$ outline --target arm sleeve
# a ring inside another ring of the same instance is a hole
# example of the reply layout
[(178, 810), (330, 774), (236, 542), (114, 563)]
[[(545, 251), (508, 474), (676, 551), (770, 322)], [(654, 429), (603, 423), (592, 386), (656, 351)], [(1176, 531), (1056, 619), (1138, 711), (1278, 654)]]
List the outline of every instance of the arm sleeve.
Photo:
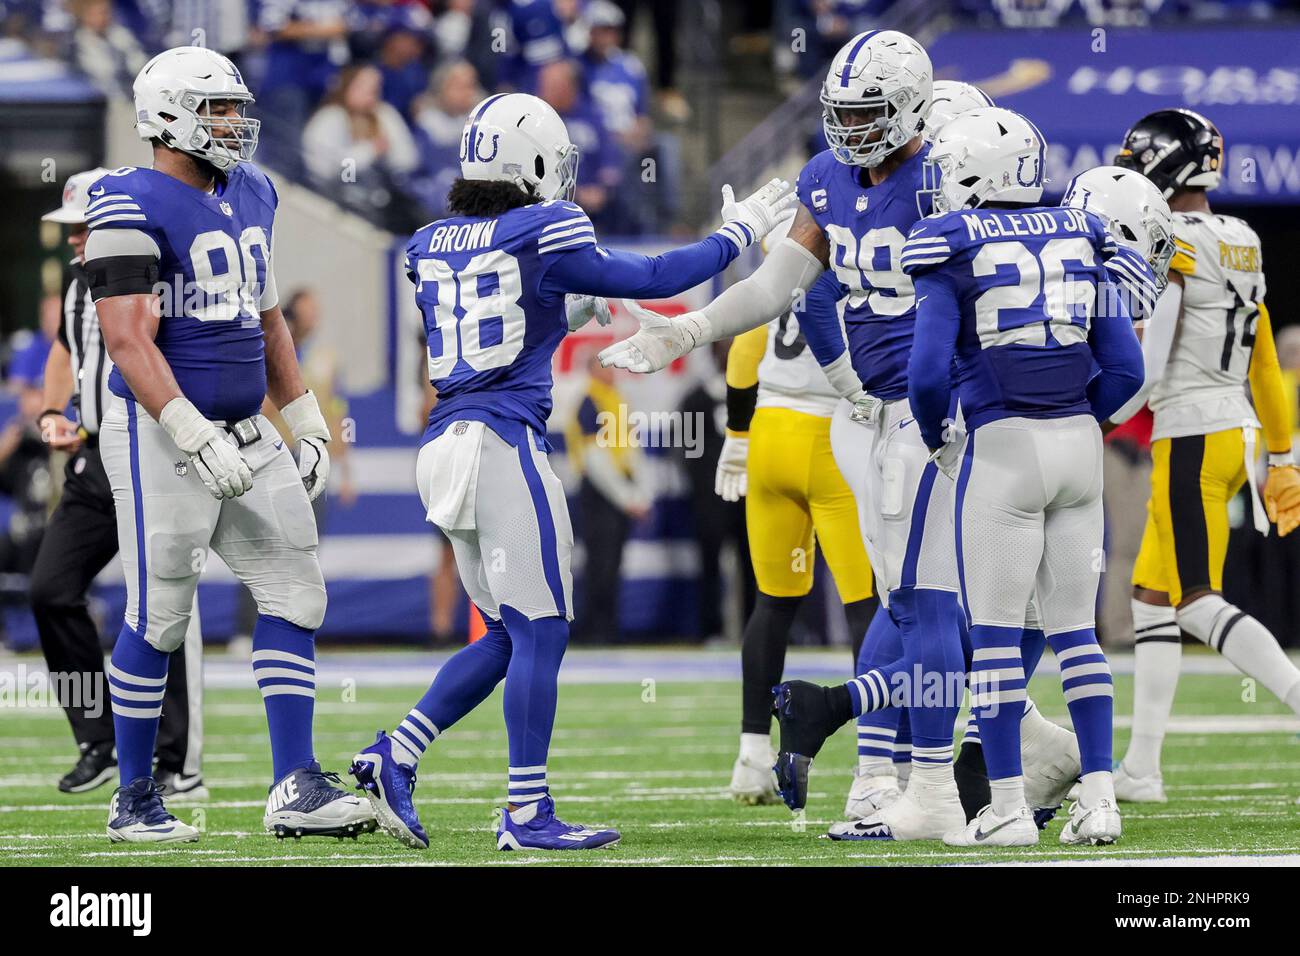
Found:
[(1249, 369), (1249, 380), (1256, 411), (1262, 425), (1266, 444), (1270, 453), (1281, 454), (1291, 451), (1293, 423), (1279, 364), (1269, 314), (1264, 304), (1260, 301), (1254, 349)]
[(676, 295), (704, 282), (727, 267), (738, 255), (739, 249), (733, 242), (716, 233), (696, 243), (656, 256), (648, 256), (616, 250), (606, 250), (595, 245), (594, 241), (555, 251), (542, 282), (544, 289), (552, 294), (575, 293), (614, 297), (653, 299)]
[(729, 287), (701, 311), (709, 325), (709, 340), (714, 341), (741, 333), (779, 317), (790, 308), (793, 300), (802, 292), (807, 291), (824, 270), (823, 265), (807, 248), (787, 237), (779, 243), (749, 277)]
[(1109, 420), (1121, 425), (1139, 411), (1145, 405), (1149, 395), (1164, 374), (1180, 315), (1183, 288), (1178, 282), (1171, 282), (1159, 299), (1145, 327), (1140, 347), (1144, 366), (1143, 380), (1137, 391), (1109, 416)]
[(932, 449), (944, 445), (944, 426), (951, 402), (951, 372), (959, 329), (960, 309), (955, 289), (950, 279), (938, 272), (926, 272), (916, 278), (915, 287), (918, 302), (914, 340), (908, 364), (908, 390), (910, 406), (927, 446)]
[(756, 406), (758, 383), (758, 369), (767, 348), (768, 330), (766, 326), (760, 326), (734, 338), (728, 354), (726, 372), (727, 396), (726, 402), (728, 431), (740, 433), (747, 432)]
[[(1110, 419), (1121, 407), (1138, 393), (1144, 382), (1144, 362), (1143, 353), (1128, 315), (1118, 311), (1101, 309), (1091, 327), (1088, 340), (1094, 359), (1101, 370), (1088, 385), (1088, 398), (1094, 415), (1099, 422)], [(1107, 289), (1099, 289), (1099, 295), (1110, 294)]]

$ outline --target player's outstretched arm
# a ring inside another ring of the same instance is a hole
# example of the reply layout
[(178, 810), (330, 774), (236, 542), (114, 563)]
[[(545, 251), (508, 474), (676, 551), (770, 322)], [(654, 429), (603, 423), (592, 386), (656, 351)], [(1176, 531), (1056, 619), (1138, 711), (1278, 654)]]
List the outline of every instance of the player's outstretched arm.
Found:
[(1136, 393), (1108, 416), (1109, 421), (1116, 425), (1126, 422), (1144, 406), (1150, 393), (1163, 376), (1182, 311), (1183, 279), (1180, 273), (1170, 272), (1170, 283), (1157, 301), (1153, 310), (1143, 329), (1140, 342), (1143, 361), (1143, 381)]
[(1131, 319), (1124, 310), (1100, 309), (1091, 326), (1088, 339), (1094, 360), (1101, 370), (1088, 385), (1088, 399), (1094, 415), (1100, 423), (1106, 421), (1140, 392), (1144, 382), (1144, 362), (1143, 349), (1134, 331)]
[(278, 303), (268, 306), (264, 297), (260, 315), (263, 328), (269, 396), (279, 409), (296, 445), (295, 451), (303, 484), (310, 500), (315, 500), (325, 489), (330, 469), (330, 458), (325, 444), (330, 440), (329, 430), (315, 395), (305, 388), (291, 336)]
[[(645, 326), (630, 338), (609, 347), (600, 353), (601, 363), (640, 372), (654, 372), (701, 344), (733, 336), (767, 323), (785, 313), (799, 294), (808, 289), (825, 268), (828, 252), (825, 236), (805, 208), (800, 207), (789, 235), (776, 246), (749, 277), (731, 286), (703, 309), (667, 320), (667, 324)], [(649, 297), (636, 293), (628, 293), (635, 297)]]
[(938, 272), (925, 272), (915, 278), (916, 318), (914, 337), (908, 364), (908, 392), (911, 411), (916, 418), (923, 439), (932, 452), (946, 445), (945, 431), (952, 397), (951, 372), (959, 330), (960, 306), (951, 280)]

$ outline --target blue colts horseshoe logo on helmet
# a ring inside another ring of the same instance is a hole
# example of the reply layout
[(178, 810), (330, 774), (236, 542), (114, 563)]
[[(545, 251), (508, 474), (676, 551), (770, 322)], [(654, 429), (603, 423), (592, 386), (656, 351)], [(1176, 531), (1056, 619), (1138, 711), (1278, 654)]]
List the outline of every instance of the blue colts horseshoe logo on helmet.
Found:
[(491, 153), (484, 156), (480, 146), (487, 135), (471, 129), (463, 135), (460, 153), (461, 161), (491, 162), (496, 157), (499, 147), (499, 134), (491, 134)]
[(1042, 158), (1041, 153), (1032, 158), (1033, 165), (1032, 171), (1027, 180), (1024, 174), (1026, 163), (1030, 161), (1030, 157), (1019, 157), (1016, 174), (1017, 183), (1023, 187), (1033, 187), (1042, 185)]

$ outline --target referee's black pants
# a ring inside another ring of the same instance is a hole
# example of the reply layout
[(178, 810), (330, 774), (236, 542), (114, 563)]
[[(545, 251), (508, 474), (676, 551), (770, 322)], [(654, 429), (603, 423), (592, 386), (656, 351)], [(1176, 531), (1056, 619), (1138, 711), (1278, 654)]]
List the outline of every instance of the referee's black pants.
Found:
[[(105, 659), (97, 630), (88, 609), (86, 594), (94, 578), (119, 550), (113, 496), (98, 449), (84, 445), (67, 463), (62, 498), (49, 519), (30, 577), (30, 599), (46, 664), (50, 672), (87, 674), (98, 692), (89, 700), (64, 708), (77, 743), (81, 748), (115, 738), (104, 665)], [(172, 653), (157, 740), (158, 769), (189, 773), (197, 773), (201, 740), (190, 740), (190, 696), (184, 645)], [(195, 703), (201, 700), (201, 689), (194, 688)], [(201, 679), (201, 668), (193, 668), (196, 679)]]

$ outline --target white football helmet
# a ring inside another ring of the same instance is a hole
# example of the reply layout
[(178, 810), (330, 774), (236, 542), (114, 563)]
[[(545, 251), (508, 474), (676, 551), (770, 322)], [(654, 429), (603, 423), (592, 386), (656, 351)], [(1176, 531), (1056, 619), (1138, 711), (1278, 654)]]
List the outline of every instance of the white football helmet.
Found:
[(887, 30), (861, 33), (842, 47), (833, 60), (819, 96), (824, 109), (823, 128), (829, 144), (838, 162), (869, 168), (877, 166), (888, 155), (912, 140), (921, 130), (929, 108), (932, 85), (932, 68), (929, 56), (919, 43), (902, 32)]
[(535, 96), (519, 93), (492, 95), (478, 104), (468, 118), (461, 139), (460, 156), (462, 177), (467, 180), (512, 182), (525, 192), (544, 200), (573, 199), (580, 151), (569, 139), (565, 123), (550, 105)]
[(964, 82), (948, 80), (935, 80), (932, 85), (932, 98), (922, 135), (926, 143), (932, 143), (939, 130), (955, 117), (970, 110), (995, 106), (994, 101), (978, 87)]
[(1172, 213), (1160, 190), (1140, 172), (1115, 166), (1100, 166), (1079, 174), (1067, 186), (1061, 205), (1089, 211), (1099, 216), (1106, 224), (1115, 240), (1134, 249), (1146, 259), (1155, 274), (1159, 290), (1163, 290), (1168, 281), (1168, 271), (1174, 252)]
[(1003, 108), (989, 107), (969, 111), (955, 118), (940, 129), (923, 168), (923, 188), (918, 195), (931, 195), (935, 214), (974, 208), (990, 202), (1038, 203), (1041, 199), (1044, 183), (1044, 158), (1046, 143), (1038, 128), (1022, 115)]
[[(157, 139), (165, 145), (207, 161), (220, 170), (232, 169), (238, 162), (251, 160), (257, 145), (260, 121), (241, 114), (254, 100), (239, 71), (227, 57), (203, 47), (183, 46), (164, 51), (149, 61), (135, 79), (133, 89), (137, 131), (143, 140)], [(208, 116), (206, 106), (210, 101), (234, 101), (239, 104), (240, 116)]]

